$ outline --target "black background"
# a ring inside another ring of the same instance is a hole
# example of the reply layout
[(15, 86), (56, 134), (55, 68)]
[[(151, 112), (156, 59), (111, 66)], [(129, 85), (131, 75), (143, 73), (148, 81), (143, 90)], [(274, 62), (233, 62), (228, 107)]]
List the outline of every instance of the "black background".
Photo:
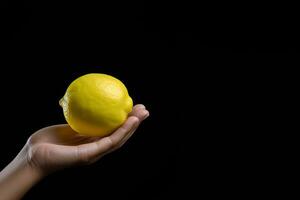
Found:
[(135, 103), (144, 103), (151, 115), (123, 148), (102, 159), (94, 165), (64, 170), (48, 177), (32, 189), (23, 199), (167, 199), (181, 196), (186, 199), (195, 194), (206, 199), (218, 197), (229, 197), (233, 198), (256, 197), (262, 193), (265, 197), (284, 193), (282, 188), (278, 190), (279, 175), (274, 176), (283, 145), (276, 143), (278, 136), (269, 128), (277, 126), (270, 118), (276, 115), (274, 108), (280, 95), (274, 96), (286, 78), (284, 72), (287, 67), (297, 66), (290, 57), (297, 55), (299, 41), (294, 23), (297, 13), (286, 9), (280, 5), (202, 4), (135, 1), (128, 2), (122, 1), (97, 2), (87, 1), (78, 3), (71, 1), (30, 1), (14, 3), (5, 0), (1, 7), (1, 105), (2, 125), (0, 150), (1, 154), (1, 168), (5, 167), (15, 156), (33, 132), (43, 127), (65, 122), (58, 101), (71, 81), (84, 74), (94, 72), (111, 74), (125, 83)]

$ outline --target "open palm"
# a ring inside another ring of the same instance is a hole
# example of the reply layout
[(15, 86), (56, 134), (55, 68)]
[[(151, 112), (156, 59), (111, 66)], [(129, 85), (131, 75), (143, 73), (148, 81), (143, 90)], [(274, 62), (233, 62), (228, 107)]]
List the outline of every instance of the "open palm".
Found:
[(104, 137), (92, 137), (82, 136), (71, 129), (69, 125), (66, 124), (50, 126), (39, 130), (31, 136), (25, 146), (28, 157), (28, 161), (31, 165), (40, 170), (44, 173), (48, 173), (63, 168), (73, 166), (73, 165), (88, 164), (92, 163), (96, 161), (106, 154), (115, 150), (123, 145), (128, 140), (138, 127), (143, 120), (148, 117), (149, 113), (142, 104), (140, 104), (135, 106), (123, 125), (116, 130), (111, 135)]

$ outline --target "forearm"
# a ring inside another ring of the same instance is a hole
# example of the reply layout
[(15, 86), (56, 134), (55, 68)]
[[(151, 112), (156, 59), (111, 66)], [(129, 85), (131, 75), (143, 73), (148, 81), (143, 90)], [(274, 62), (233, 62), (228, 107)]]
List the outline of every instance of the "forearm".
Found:
[(5, 168), (0, 172), (0, 194), (1, 200), (17, 200), (21, 199), (28, 190), (42, 178), (42, 177), (41, 173), (40, 173), (30, 165), (28, 164), (25, 149), (23, 149), (13, 161)]

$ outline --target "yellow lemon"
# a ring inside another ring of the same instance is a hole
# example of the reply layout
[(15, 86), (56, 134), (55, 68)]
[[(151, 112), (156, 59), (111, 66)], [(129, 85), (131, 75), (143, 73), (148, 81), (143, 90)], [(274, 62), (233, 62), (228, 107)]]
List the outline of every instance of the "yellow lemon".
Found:
[(125, 121), (129, 112), (131, 112), (133, 104), (132, 100), (128, 93), (127, 89), (121, 81), (109, 75), (94, 73), (90, 73), (82, 76), (73, 81), (69, 86), (64, 96), (59, 102), (62, 108), (66, 120), (73, 130), (82, 135), (91, 136), (104, 136), (108, 135)]

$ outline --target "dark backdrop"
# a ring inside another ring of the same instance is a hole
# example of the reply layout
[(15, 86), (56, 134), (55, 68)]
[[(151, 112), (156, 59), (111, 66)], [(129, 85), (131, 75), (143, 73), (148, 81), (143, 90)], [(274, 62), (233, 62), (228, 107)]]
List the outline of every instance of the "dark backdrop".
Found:
[(284, 78), (282, 73), (284, 66), (293, 66), (292, 61), (286, 57), (298, 52), (298, 41), (292, 20), (293, 12), (286, 16), (288, 20), (275, 16), (272, 9), (265, 9), (260, 5), (239, 5), (239, 9), (234, 9), (236, 5), (215, 5), (180, 3), (170, 3), (139, 1), (132, 2), (120, 1), (98, 2), (86, 1), (79, 3), (64, 1), (30, 1), (14, 3), (10, 1), (5, 1), (1, 6), (1, 105), (2, 125), (0, 150), (1, 154), (1, 168), (5, 167), (15, 156), (33, 132), (45, 126), (65, 122), (58, 101), (71, 81), (84, 74), (94, 72), (111, 74), (125, 83), (135, 103), (142, 103), (146, 105), (151, 114), (130, 141), (121, 149), (105, 157), (95, 164), (90, 166), (65, 170), (52, 175), (41, 182), (26, 195), (25, 199), (167, 199), (182, 196), (185, 200), (196, 194), (207, 199), (218, 197), (255, 197), (262, 192), (267, 196), (271, 194), (279, 195), (283, 191), (276, 188), (275, 170), (269, 162), (279, 155), (281, 149), (273, 148), (278, 135), (261, 126), (269, 123), (269, 115), (275, 115), (273, 93), (279, 89)]

